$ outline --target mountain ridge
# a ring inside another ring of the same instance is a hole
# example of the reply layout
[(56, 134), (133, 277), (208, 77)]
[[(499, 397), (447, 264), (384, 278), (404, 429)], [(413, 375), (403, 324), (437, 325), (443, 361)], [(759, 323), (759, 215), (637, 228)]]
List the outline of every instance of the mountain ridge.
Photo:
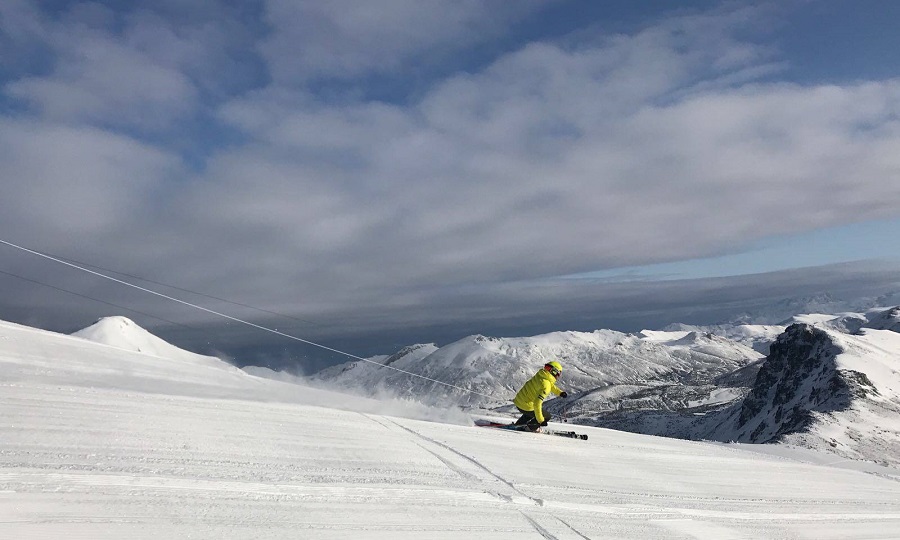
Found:
[[(610, 330), (554, 332), (531, 337), (499, 338), (476, 334), (441, 347), (431, 343), (406, 346), (394, 353), (330, 367), (304, 380), (328, 388), (359, 392), (378, 398), (392, 396), (441, 406), (460, 403), (474, 411), (515, 414), (509, 401), (521, 384), (550, 359), (560, 360), (565, 368), (559, 384), (570, 393), (569, 399), (548, 399), (544, 408), (555, 417), (590, 425), (669, 437), (755, 443), (782, 443), (832, 451), (856, 459), (879, 460), (900, 464), (900, 449), (890, 439), (900, 435), (891, 422), (900, 417), (900, 368), (892, 360), (900, 350), (897, 331), (900, 307), (863, 313), (795, 315), (772, 343), (766, 356), (756, 350), (779, 327), (752, 325), (701, 327), (678, 325), (679, 330), (643, 331), (634, 335)], [(217, 358), (197, 355), (163, 341), (124, 317), (107, 317), (72, 336), (129, 351), (237, 370)], [(872, 373), (872, 358), (882, 356), (882, 373)], [(278, 378), (276, 374), (247, 371), (252, 374)]]
[[(644, 381), (707, 383), (760, 357), (759, 353), (742, 345), (712, 337), (696, 335), (680, 346), (668, 346), (654, 340), (610, 330), (598, 330), (594, 332), (556, 332), (529, 337), (509, 338), (491, 338), (475, 334), (442, 347), (422, 346), (394, 360), (391, 366), (410, 372), (382, 371), (379, 366), (358, 361), (346, 363), (340, 368), (330, 368), (311, 376), (314, 381), (346, 387), (373, 388), (394, 388), (406, 396), (427, 396), (431, 383), (410, 373), (441, 381), (475, 392), (471, 394), (461, 390), (437, 389), (442, 397), (460, 401), (470, 407), (501, 407), (509, 402), (517, 389), (549, 360), (558, 360), (565, 366), (560, 384), (572, 395), (604, 385), (643, 385)], [(488, 400), (478, 394), (498, 395), (496, 400)]]
[[(891, 364), (891, 354), (900, 359), (900, 342), (895, 339), (900, 307), (853, 313), (795, 315), (785, 321), (789, 326), (765, 325), (710, 326), (671, 325), (665, 330), (628, 334), (607, 330), (591, 332), (558, 332), (523, 338), (495, 338), (473, 335), (443, 347), (417, 347), (418, 355), (406, 351), (395, 362), (400, 369), (421, 370), (456, 385), (498, 396), (497, 402), (470, 397), (462, 400), (466, 405), (515, 415), (515, 409), (502, 399), (510, 399), (520, 385), (550, 358), (563, 362), (563, 375), (558, 384), (569, 392), (569, 399), (548, 399), (544, 408), (557, 418), (600, 427), (686, 439), (768, 443), (777, 442), (833, 451), (843, 456), (877, 461), (882, 449), (891, 463), (900, 463), (900, 449), (891, 445), (890, 436), (900, 437), (900, 428), (879, 428), (874, 424), (900, 420), (900, 390), (893, 392), (894, 378), (900, 367)], [(318, 383), (377, 389), (381, 392), (403, 387), (405, 397), (420, 398), (428, 389), (407, 374), (381, 372), (378, 366), (355, 363), (351, 368), (318, 373)], [(885, 354), (883, 374), (873, 375), (869, 359)], [(854, 415), (869, 418), (853, 429)], [(484, 375), (485, 364), (495, 370), (493, 379)], [(877, 338), (884, 342), (884, 353), (874, 343)], [(469, 378), (491, 385), (472, 386)], [(451, 398), (462, 398), (463, 392), (450, 393)], [(884, 399), (880, 404), (872, 400), (879, 395)], [(439, 364), (442, 369), (429, 369), (431, 364)]]

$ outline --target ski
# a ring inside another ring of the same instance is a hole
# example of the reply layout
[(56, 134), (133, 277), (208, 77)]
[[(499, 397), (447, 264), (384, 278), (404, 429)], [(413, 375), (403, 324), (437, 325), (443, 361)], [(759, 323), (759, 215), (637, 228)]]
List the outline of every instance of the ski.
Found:
[(525, 433), (530, 433), (551, 435), (569, 438), (584, 440), (588, 440), (588, 435), (584, 434), (580, 434), (573, 431), (565, 431), (545, 428), (547, 427), (542, 427), (540, 431), (534, 432), (530, 431), (525, 426), (512, 424), (507, 424), (481, 420), (476, 420), (476, 425), (480, 427), (486, 427), (499, 429), (503, 429)]

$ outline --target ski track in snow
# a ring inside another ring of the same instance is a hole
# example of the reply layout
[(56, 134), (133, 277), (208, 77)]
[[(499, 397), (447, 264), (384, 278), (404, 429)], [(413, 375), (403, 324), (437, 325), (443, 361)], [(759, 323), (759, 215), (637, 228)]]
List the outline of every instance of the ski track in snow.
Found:
[(182, 378), (178, 361), (159, 362), (166, 370), (156, 370), (156, 358), (0, 324), (0, 538), (18, 539), (302, 538), (345, 539), (537, 538), (556, 539), (753, 539), (757, 538), (840, 539), (900, 538), (900, 484), (873, 475), (717, 445), (586, 428), (590, 441), (544, 437), (314, 406), (318, 394), (306, 388), (257, 379), (211, 363), (188, 365)]
[[(494, 483), (499, 482), (506, 485), (515, 495), (505, 494), (498, 491), (488, 490), (487, 493), (509, 503), (530, 505), (541, 507), (545, 504), (542, 499), (532, 497), (518, 489), (512, 482), (497, 474), (473, 457), (464, 454), (446, 444), (424, 435), (389, 418), (384, 418), (383, 421), (369, 415), (364, 416), (388, 428), (387, 422), (417, 437), (432, 446), (432, 449), (424, 445), (420, 446), (463, 477), (483, 483)], [(537, 517), (531, 515), (520, 508), (519, 511), (538, 533), (549, 540), (557, 540), (557, 538), (540, 525)], [(433, 449), (434, 445), (451, 453), (458, 461), (460, 457), (469, 467), (474, 466), (480, 474), (474, 474), (465, 470), (466, 466), (457, 465)], [(584, 538), (575, 528), (561, 520), (560, 521), (572, 531)], [(486, 472), (487, 478), (483, 477)]]
[[(522, 502), (539, 506), (543, 506), (543, 501), (529, 496), (518, 489), (513, 483), (492, 471), (477, 460), (443, 443), (402, 425), (395, 421), (385, 418), (385, 420), (405, 431), (431, 444), (447, 450), (455, 456), (464, 460), (498, 481), (509, 487), (517, 495), (506, 495), (499, 493), (493, 493), (503, 500), (507, 500), (511, 502)], [(483, 478), (465, 471), (444, 458), (436, 452), (424, 446), (420, 446), (446, 464), (452, 469), (465, 477), (474, 478), (479, 481), (484, 482)], [(386, 425), (379, 421), (374, 420), (380, 424)]]
[(532, 518), (523, 512), (522, 514), (525, 518), (540, 535), (544, 538), (548, 540), (559, 540), (554, 535), (550, 534), (547, 530), (542, 527)]

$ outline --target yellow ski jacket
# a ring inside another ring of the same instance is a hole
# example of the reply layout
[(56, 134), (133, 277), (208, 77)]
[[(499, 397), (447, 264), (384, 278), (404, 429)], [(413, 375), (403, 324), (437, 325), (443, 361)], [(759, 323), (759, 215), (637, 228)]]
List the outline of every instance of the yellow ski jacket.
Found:
[(555, 379), (552, 374), (542, 369), (526, 382), (516, 395), (513, 401), (518, 408), (524, 411), (534, 411), (535, 417), (539, 423), (544, 422), (544, 417), (542, 411), (542, 404), (544, 400), (551, 392), (556, 395), (560, 395), (562, 391), (555, 385)]

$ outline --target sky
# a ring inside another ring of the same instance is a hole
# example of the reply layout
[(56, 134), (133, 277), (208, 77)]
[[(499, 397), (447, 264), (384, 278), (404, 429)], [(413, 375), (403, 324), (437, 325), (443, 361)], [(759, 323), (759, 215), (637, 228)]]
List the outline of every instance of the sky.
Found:
[[(362, 354), (392, 353), (396, 344), (457, 339), (469, 333), (518, 334), (599, 326), (631, 329), (675, 322), (676, 318), (711, 319), (758, 298), (898, 288), (900, 213), (900, 42), (900, 5), (891, 1), (792, 0), (779, 2), (547, 1), (385, 0), (218, 2), (86, 2), (5, 0), (0, 9), (0, 240), (81, 263), (175, 297)], [(80, 329), (104, 315), (125, 315), (191, 348), (219, 349), (238, 356), (281, 355), (279, 362), (328, 362), (283, 340), (2, 245), (0, 249), (0, 318), (61, 331)]]

